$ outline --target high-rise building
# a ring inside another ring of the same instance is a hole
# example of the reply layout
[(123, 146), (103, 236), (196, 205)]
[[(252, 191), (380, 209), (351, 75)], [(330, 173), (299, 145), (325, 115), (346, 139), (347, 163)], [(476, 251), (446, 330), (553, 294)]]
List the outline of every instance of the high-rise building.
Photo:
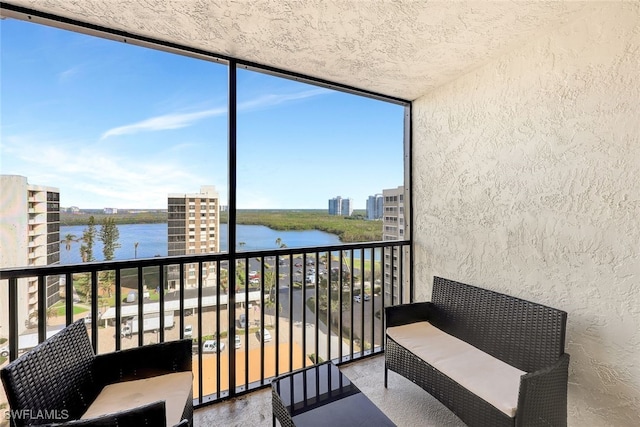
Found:
[(335, 197), (337, 198), (329, 199), (328, 206), (329, 215), (351, 216), (353, 212), (353, 206), (352, 199), (348, 198), (344, 199), (339, 196)]
[(368, 220), (372, 220), (381, 219), (383, 216), (383, 198), (382, 194), (376, 194), (368, 197), (366, 205), (366, 215)]
[[(59, 264), (60, 258), (60, 229), (59, 192), (58, 188), (29, 184), (26, 177), (15, 175), (0, 175), (0, 268), (39, 266)], [(38, 278), (18, 278), (18, 323), (20, 327), (27, 327), (37, 314), (38, 302), (40, 297), (46, 298), (46, 307), (49, 307), (60, 299), (60, 280), (58, 276), (48, 276), (46, 280), (46, 296), (38, 296)], [(0, 286), (0, 306), (9, 307), (7, 286)], [(4, 322), (9, 321), (0, 315), (0, 326), (4, 326)]]
[[(383, 241), (405, 240), (404, 194), (405, 190), (402, 185), (396, 188), (383, 190)], [(401, 276), (399, 273), (401, 267), (407, 269), (408, 263), (406, 259), (400, 260), (400, 255), (403, 251), (398, 247), (392, 249), (385, 247), (384, 256), (384, 282), (385, 298), (390, 304), (399, 301), (399, 287)]]
[[(168, 194), (168, 256), (209, 253), (219, 252), (219, 207), (219, 196), (214, 186), (201, 186), (200, 193), (186, 194)], [(185, 286), (194, 287), (199, 284), (198, 264), (187, 264), (185, 268)], [(204, 286), (215, 284), (215, 263), (203, 263), (202, 282)], [(169, 286), (174, 289), (179, 286), (179, 273), (177, 268), (169, 271)]]

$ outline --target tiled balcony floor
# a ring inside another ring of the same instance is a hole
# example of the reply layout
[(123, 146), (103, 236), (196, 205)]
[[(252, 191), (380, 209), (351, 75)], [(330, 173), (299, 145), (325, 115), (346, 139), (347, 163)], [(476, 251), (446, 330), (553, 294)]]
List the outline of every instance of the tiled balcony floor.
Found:
[[(351, 381), (399, 427), (413, 427), (417, 426), (436, 427), (464, 427), (463, 423), (445, 407), (419, 387), (394, 372), (389, 372), (388, 390), (384, 388), (384, 354), (343, 365), (340, 368)], [(240, 397), (196, 410), (194, 417), (194, 426), (243, 426), (272, 426), (271, 395), (270, 387)]]

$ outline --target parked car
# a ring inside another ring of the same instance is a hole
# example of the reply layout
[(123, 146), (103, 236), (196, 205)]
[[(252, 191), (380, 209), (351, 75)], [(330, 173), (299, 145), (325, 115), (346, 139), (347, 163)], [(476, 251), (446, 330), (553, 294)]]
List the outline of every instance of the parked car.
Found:
[(354, 300), (356, 303), (360, 303), (361, 301), (361, 297), (360, 295), (356, 295), (354, 296)]
[(241, 347), (241, 341), (239, 335), (235, 335), (235, 348), (237, 349)]
[[(262, 334), (264, 338), (264, 342), (272, 341), (270, 340), (272, 339), (270, 333), (267, 329), (266, 329), (262, 329), (263, 333)], [(261, 333), (259, 329), (257, 332), (256, 330), (256, 338), (257, 336), (258, 341), (261, 341)]]
[(297, 262), (293, 265), (296, 267), (302, 267), (302, 263), (298, 262)]
[(193, 336), (193, 329), (192, 325), (185, 325), (184, 330), (184, 338), (192, 338)]
[(249, 284), (256, 285), (256, 284), (260, 284), (260, 279), (256, 278), (253, 278), (249, 280)]
[(6, 347), (4, 347), (0, 348), (0, 356), (3, 357), (8, 357), (9, 355), (9, 350), (8, 346)]
[[(202, 350), (203, 353), (208, 353), (217, 352), (217, 341), (215, 340), (208, 340), (203, 343)], [(220, 342), (220, 351), (224, 350), (225, 346), (224, 342)]]
[(246, 329), (246, 315), (245, 313), (241, 313), (239, 317), (239, 327), (244, 329), (245, 327)]
[(364, 301), (369, 301), (370, 299), (370, 295), (368, 294), (364, 294)]

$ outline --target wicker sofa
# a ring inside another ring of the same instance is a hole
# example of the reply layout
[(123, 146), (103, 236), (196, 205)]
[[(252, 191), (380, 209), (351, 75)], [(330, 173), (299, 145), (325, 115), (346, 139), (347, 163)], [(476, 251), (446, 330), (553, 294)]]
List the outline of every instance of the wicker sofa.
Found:
[(388, 384), (388, 369), (396, 372), (420, 386), (449, 408), (466, 424), (472, 426), (567, 426), (567, 391), (569, 355), (564, 352), (567, 312), (488, 290), (435, 276), (431, 302), (406, 304), (386, 308), (385, 389)]
[(13, 426), (34, 425), (95, 426), (191, 426), (193, 422), (192, 373), (191, 340), (186, 339), (95, 355), (82, 319), (65, 328), (3, 368), (0, 372), (12, 413), (11, 421)]

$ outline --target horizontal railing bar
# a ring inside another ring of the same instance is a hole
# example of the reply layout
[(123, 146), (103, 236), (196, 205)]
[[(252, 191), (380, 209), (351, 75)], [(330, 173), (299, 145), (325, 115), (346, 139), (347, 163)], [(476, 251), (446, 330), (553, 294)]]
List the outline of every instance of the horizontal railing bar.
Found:
[[(147, 258), (130, 260), (93, 262), (63, 265), (16, 267), (0, 269), (0, 280), (12, 278), (34, 277), (40, 275), (59, 275), (67, 273), (77, 273), (132, 268), (154, 266), (164, 266), (204, 262), (213, 262), (217, 260), (225, 261), (229, 259), (229, 253), (214, 253), (210, 254), (186, 255)], [(410, 246), (410, 241), (406, 240), (398, 241), (382, 241), (336, 245), (295, 248), (282, 248), (271, 250), (264, 250), (241, 252), (237, 252), (236, 258), (241, 259), (255, 257), (267, 257), (294, 255), (301, 255), (305, 253), (322, 252), (335, 252), (367, 248), (388, 247), (393, 242), (393, 246)]]

